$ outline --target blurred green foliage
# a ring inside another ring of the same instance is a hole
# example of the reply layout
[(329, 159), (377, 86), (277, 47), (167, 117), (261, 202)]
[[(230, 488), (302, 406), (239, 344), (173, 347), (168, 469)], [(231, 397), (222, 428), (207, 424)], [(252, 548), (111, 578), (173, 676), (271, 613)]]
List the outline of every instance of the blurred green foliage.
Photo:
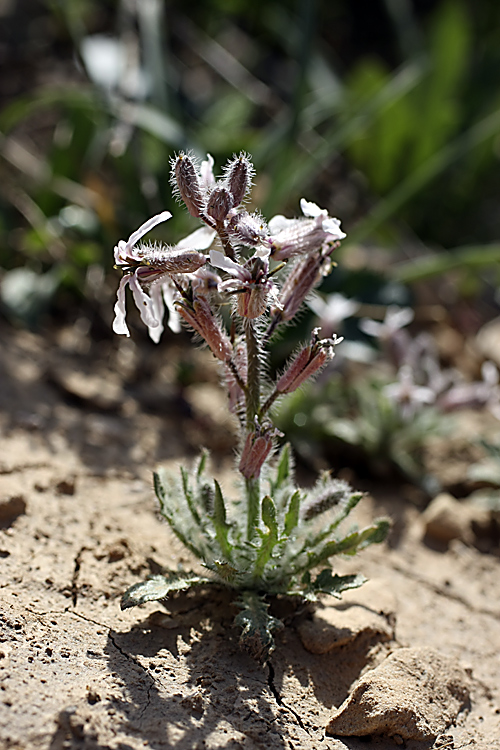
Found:
[[(251, 4), (235, 0), (194, 0), (187, 6), (177, 0), (72, 0), (21, 1), (5, 6), (0, 49), (11, 71), (0, 78), (0, 290), (9, 287), (8, 272), (21, 266), (59, 283), (40, 285), (40, 309), (47, 304), (47, 289), (58, 288), (87, 301), (109, 305), (112, 294), (106, 282), (114, 244), (152, 214), (169, 207), (175, 218), (159, 235), (173, 242), (191, 228), (190, 219), (173, 205), (168, 182), (169, 159), (176, 150), (190, 148), (200, 155), (211, 152), (219, 165), (239, 149), (252, 152), (259, 179), (254, 195), (266, 214), (297, 211), (298, 199), (305, 194), (340, 217), (350, 236), (344, 247), (366, 240), (397, 249), (395, 277), (409, 282), (421, 262), (427, 275), (462, 266), (461, 259), (475, 257), (465, 268), (479, 274), (499, 261), (498, 231), (500, 99), (497, 82), (500, 59), (500, 5), (450, 0), (321, 3), (317, 0), (256, 0)], [(29, 274), (24, 279), (31, 299), (29, 323), (37, 319), (37, 286)], [(16, 314), (10, 293), (1, 293), (4, 311)], [(434, 251), (444, 247), (448, 251), (444, 265)]]

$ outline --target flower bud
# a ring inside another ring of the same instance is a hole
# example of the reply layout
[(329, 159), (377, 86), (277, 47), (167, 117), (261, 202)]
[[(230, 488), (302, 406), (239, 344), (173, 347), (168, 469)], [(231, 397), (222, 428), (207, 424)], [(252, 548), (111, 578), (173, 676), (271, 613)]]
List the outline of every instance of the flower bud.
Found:
[(222, 329), (218, 320), (213, 314), (207, 297), (203, 294), (200, 295), (195, 292), (191, 301), (184, 295), (182, 302), (178, 302), (179, 313), (184, 320), (205, 340), (212, 352), (217, 358), (226, 363), (230, 361), (232, 356), (232, 345), (227, 335)]
[(324, 258), (318, 253), (312, 256), (307, 256), (298, 261), (292, 269), (284, 283), (278, 298), (278, 303), (271, 309), (271, 315), (281, 321), (288, 321), (292, 319), (298, 311), (308, 294), (321, 279)]
[(180, 196), (184, 202), (190, 214), (195, 217), (200, 217), (204, 209), (205, 204), (199, 178), (192, 159), (187, 155), (181, 152), (177, 157), (174, 168), (176, 181)]
[(262, 467), (273, 446), (274, 431), (268, 428), (262, 428), (258, 427), (255, 431), (248, 433), (242, 453), (239, 465), (239, 470), (245, 478), (250, 479), (258, 477)]
[(334, 345), (343, 339), (336, 338), (317, 341), (316, 336), (319, 329), (315, 329), (313, 333), (313, 340), (311, 344), (303, 348), (288, 366), (283, 374), (278, 380), (276, 384), (276, 391), (283, 394), (293, 392), (305, 382), (310, 377), (319, 371), (323, 365), (332, 359), (334, 355)]
[(240, 153), (241, 154), (228, 163), (226, 170), (226, 182), (228, 189), (232, 196), (234, 206), (238, 206), (244, 199), (250, 188), (254, 172), (253, 166), (246, 154)]
[(219, 224), (223, 222), (233, 205), (233, 199), (229, 191), (223, 187), (216, 187), (210, 194), (207, 205), (206, 213), (214, 219)]
[(255, 246), (265, 241), (268, 236), (268, 232), (265, 221), (258, 213), (250, 214), (244, 210), (232, 215), (229, 220), (226, 227), (228, 234), (237, 242), (250, 246)]

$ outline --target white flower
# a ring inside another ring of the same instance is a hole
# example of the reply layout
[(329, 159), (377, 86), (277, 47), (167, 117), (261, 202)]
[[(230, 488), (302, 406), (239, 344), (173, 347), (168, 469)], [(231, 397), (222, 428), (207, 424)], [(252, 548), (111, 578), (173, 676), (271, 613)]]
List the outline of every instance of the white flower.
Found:
[(365, 318), (359, 321), (359, 328), (366, 334), (377, 338), (381, 340), (388, 340), (399, 330), (409, 324), (414, 319), (414, 311), (410, 308), (401, 308), (397, 306), (391, 305), (387, 309), (384, 321), (380, 322)]
[(300, 204), (305, 218), (300, 219), (288, 219), (281, 215), (274, 216), (269, 223), (271, 256), (275, 260), (284, 260), (297, 255), (302, 255), (332, 247), (336, 243), (346, 237), (345, 233), (340, 230), (340, 220), (329, 216), (326, 209), (322, 209), (314, 203), (301, 199)]

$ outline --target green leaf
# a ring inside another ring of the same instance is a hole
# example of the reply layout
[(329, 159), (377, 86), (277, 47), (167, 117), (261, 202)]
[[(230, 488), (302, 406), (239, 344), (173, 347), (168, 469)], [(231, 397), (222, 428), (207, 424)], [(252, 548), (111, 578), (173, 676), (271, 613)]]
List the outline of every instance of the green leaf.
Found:
[(359, 574), (345, 575), (346, 576), (333, 575), (330, 568), (323, 569), (313, 582), (309, 584), (309, 589), (315, 593), (326, 593), (340, 599), (343, 591), (360, 587), (367, 580), (365, 576)]
[(375, 524), (364, 529), (360, 532), (354, 531), (346, 537), (340, 540), (335, 540), (328, 542), (316, 553), (309, 553), (307, 563), (295, 571), (296, 573), (305, 570), (311, 570), (326, 559), (339, 554), (353, 555), (360, 550), (374, 543), (380, 543), (385, 540), (390, 528), (390, 521), (387, 519), (378, 519)]
[(235, 617), (235, 624), (243, 629), (242, 630), (239, 641), (241, 647), (255, 659), (261, 663), (265, 663), (275, 647), (273, 633), (283, 627), (281, 621), (268, 614), (268, 605), (261, 596), (252, 591), (243, 591), (237, 605), (243, 610)]
[(205, 471), (208, 457), (208, 451), (204, 449), (201, 453), (196, 471), (196, 475), (199, 481)]
[(190, 487), (189, 482), (189, 475), (186, 469), (181, 466), (180, 469), (182, 479), (182, 483), (184, 495), (186, 502), (191, 513), (195, 521), (198, 526), (202, 527), (200, 517), (195, 507), (193, 498), (193, 494)]
[(276, 472), (276, 477), (275, 488), (278, 489), (282, 487), (291, 477), (291, 455), (290, 444), (286, 443), (282, 449)]
[(193, 538), (194, 529), (186, 524), (181, 524), (179, 519), (180, 511), (178, 507), (173, 507), (169, 502), (169, 496), (162, 478), (158, 472), (153, 472), (155, 492), (160, 504), (161, 512), (180, 541), (197, 557), (203, 560), (205, 557), (203, 550), (206, 545), (203, 538), (198, 533), (199, 541), (199, 546), (195, 545)]
[(285, 516), (285, 522), (284, 531), (286, 536), (289, 536), (296, 527), (298, 523), (301, 499), (301, 492), (297, 489), (291, 496), (287, 512)]
[(224, 557), (230, 561), (232, 558), (232, 547), (228, 537), (230, 526), (226, 520), (226, 510), (223, 495), (219, 483), (214, 479), (215, 492), (214, 503), (214, 508), (212, 518), (215, 530), (217, 540), (219, 544)]
[(254, 568), (254, 574), (256, 578), (261, 576), (267, 563), (271, 557), (273, 549), (277, 543), (279, 531), (276, 516), (276, 509), (273, 501), (270, 496), (265, 496), (262, 501), (261, 507), (262, 519), (269, 530), (268, 534), (262, 534), (260, 549), (258, 552)]
[(197, 585), (213, 583), (213, 580), (193, 573), (178, 573), (170, 572), (166, 575), (158, 575), (152, 576), (145, 581), (135, 584), (124, 593), (121, 599), (121, 609), (124, 610), (144, 603), (148, 601), (160, 601), (166, 599), (172, 591), (176, 591), (185, 590)]

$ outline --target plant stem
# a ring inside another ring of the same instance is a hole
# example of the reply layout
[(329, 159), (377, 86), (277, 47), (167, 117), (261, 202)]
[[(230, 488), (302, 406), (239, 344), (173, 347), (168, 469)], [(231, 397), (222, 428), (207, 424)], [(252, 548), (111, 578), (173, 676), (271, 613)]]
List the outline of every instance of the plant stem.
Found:
[(247, 430), (252, 432), (255, 426), (255, 418), (258, 414), (260, 406), (260, 374), (259, 347), (252, 321), (248, 319), (244, 319), (244, 324), (247, 352), (247, 381), (246, 404)]
[[(244, 324), (247, 352), (247, 387), (245, 392), (247, 432), (252, 432), (255, 428), (255, 419), (259, 412), (260, 404), (260, 374), (259, 347), (252, 321), (245, 318)], [(258, 523), (260, 508), (260, 486), (259, 477), (246, 480), (247, 502), (247, 539), (251, 540), (255, 534)]]
[(247, 498), (247, 540), (251, 541), (255, 535), (259, 523), (260, 507), (260, 485), (259, 478), (245, 479)]

